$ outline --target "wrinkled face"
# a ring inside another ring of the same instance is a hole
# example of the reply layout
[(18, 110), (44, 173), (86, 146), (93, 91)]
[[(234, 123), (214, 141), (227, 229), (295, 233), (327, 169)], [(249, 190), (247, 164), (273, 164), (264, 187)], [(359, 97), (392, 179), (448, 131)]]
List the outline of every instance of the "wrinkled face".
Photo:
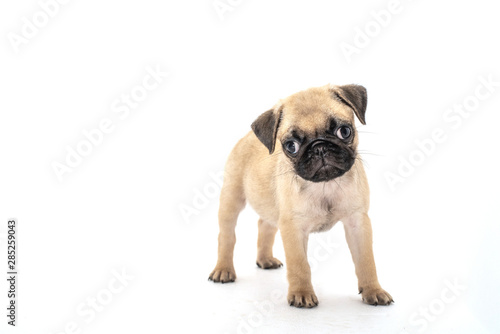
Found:
[(291, 165), (296, 174), (306, 180), (314, 182), (325, 182), (344, 175), (353, 165), (357, 156), (356, 148), (358, 143), (357, 134), (354, 124), (354, 115), (365, 125), (365, 114), (367, 103), (366, 89), (358, 85), (351, 85), (335, 86), (328, 85), (321, 87), (312, 88), (294, 94), (283, 100), (273, 108), (263, 113), (252, 124), (252, 129), (257, 137), (272, 154), (276, 148), (283, 151), (285, 165)]
[(332, 116), (327, 121), (314, 131), (308, 131), (301, 128), (299, 123), (297, 126), (291, 126), (281, 137), (281, 143), (283, 152), (290, 160), (297, 175), (308, 181), (317, 182), (325, 182), (341, 176), (351, 169), (355, 161), (356, 155), (355, 143), (354, 139), (355, 135), (355, 130), (350, 121), (340, 119)]

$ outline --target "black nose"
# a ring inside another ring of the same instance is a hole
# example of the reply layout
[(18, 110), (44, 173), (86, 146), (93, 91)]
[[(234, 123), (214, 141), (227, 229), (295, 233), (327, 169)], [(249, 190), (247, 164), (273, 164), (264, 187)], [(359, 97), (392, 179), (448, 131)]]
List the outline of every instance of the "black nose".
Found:
[(331, 143), (324, 141), (320, 140), (315, 142), (311, 145), (311, 151), (312, 151), (314, 155), (321, 157), (325, 157), (324, 156), (328, 150), (334, 150), (334, 145)]
[(318, 145), (313, 148), (313, 151), (315, 155), (323, 157), (325, 153), (326, 149), (325, 145)]

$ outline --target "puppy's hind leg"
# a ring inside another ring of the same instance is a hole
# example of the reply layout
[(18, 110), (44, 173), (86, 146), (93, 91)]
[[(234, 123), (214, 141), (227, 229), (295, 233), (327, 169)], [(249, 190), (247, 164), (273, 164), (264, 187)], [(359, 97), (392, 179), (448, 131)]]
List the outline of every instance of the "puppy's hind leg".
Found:
[(236, 278), (233, 262), (233, 253), (236, 240), (235, 229), (238, 216), (245, 205), (245, 199), (241, 185), (232, 183), (225, 180), (222, 189), (220, 198), (219, 217), (218, 255), (218, 260), (215, 268), (209, 276), (209, 280), (223, 283), (234, 282)]
[(275, 269), (281, 267), (283, 264), (277, 259), (273, 257), (272, 249), (278, 228), (277, 226), (273, 226), (269, 224), (261, 219), (259, 219), (258, 224), (258, 250), (257, 259), (256, 263), (259, 268), (266, 269)]

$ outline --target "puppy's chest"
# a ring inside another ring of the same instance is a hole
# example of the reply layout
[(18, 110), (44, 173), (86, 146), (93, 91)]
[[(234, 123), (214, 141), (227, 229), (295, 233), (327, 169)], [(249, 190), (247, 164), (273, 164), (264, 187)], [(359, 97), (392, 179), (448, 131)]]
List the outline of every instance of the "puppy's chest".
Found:
[(328, 182), (309, 185), (301, 190), (304, 200), (299, 213), (302, 218), (303, 228), (309, 232), (319, 232), (328, 230), (342, 218), (346, 216), (348, 212), (348, 208), (347, 204), (346, 195), (342, 189), (336, 182)]

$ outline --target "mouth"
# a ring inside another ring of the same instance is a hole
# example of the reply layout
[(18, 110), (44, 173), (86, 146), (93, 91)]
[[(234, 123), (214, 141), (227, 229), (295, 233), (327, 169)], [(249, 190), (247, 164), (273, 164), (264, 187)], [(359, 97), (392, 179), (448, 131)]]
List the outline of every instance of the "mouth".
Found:
[(316, 170), (310, 179), (310, 181), (315, 182), (323, 182), (331, 180), (338, 177), (342, 176), (346, 171), (336, 166), (329, 164), (324, 164)]
[(333, 156), (334, 155), (327, 157), (317, 157), (313, 159), (309, 159), (302, 163), (297, 164), (296, 169), (298, 174), (305, 180), (313, 182), (326, 182), (342, 176), (351, 169), (354, 163), (354, 160), (351, 156), (347, 157), (342, 157), (339, 162), (339, 157)]

